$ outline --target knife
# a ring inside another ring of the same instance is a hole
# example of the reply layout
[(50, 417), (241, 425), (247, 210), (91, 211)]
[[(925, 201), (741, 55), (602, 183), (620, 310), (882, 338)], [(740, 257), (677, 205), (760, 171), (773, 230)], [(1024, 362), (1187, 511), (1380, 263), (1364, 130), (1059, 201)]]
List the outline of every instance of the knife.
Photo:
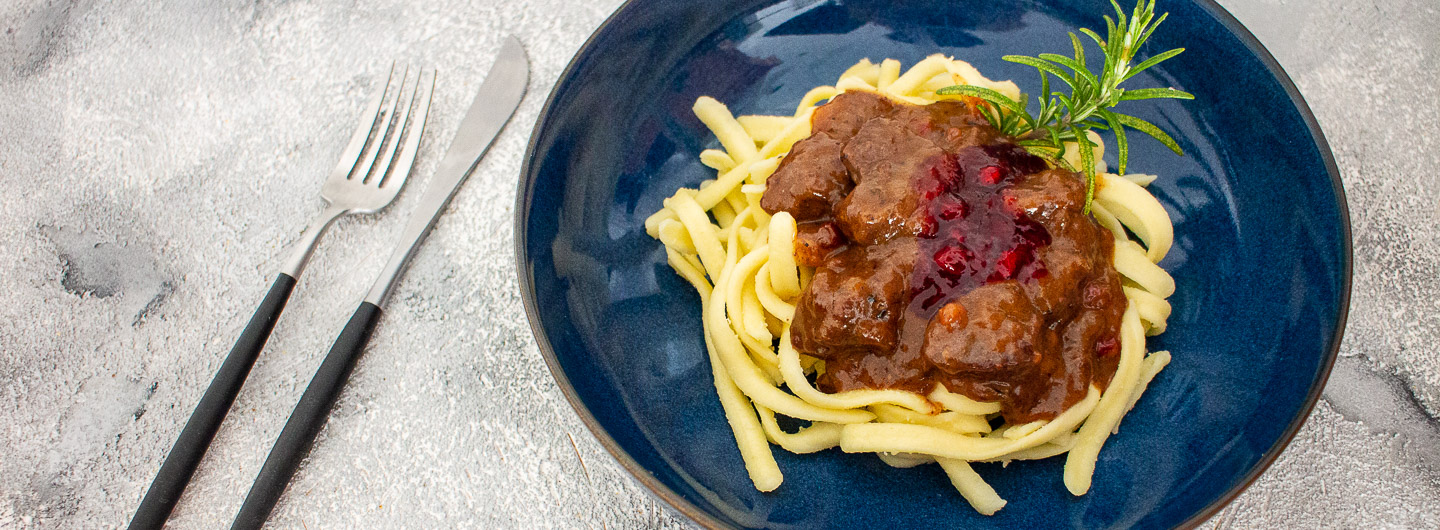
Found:
[(529, 65), (520, 42), (513, 36), (506, 38), (489, 73), (479, 89), (448, 150), (411, 217), (395, 250), (371, 289), (344, 328), (309, 384), (263, 465), (232, 526), (232, 530), (261, 528), (321, 429), (341, 389), (351, 373), (381, 314), (381, 308), (411, 259), (459, 187), (478, 164), (496, 136), (513, 114), (525, 92), (528, 79)]

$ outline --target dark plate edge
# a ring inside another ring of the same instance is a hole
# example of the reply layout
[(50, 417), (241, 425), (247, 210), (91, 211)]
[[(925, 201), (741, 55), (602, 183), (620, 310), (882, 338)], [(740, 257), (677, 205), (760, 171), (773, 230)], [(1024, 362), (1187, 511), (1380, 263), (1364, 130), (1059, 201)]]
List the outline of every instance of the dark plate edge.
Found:
[[(536, 119), (525, 153), (517, 191), (513, 226), (516, 267), (521, 296), (528, 323), (543, 359), (560, 389), (581, 420), (608, 452), (635, 478), (651, 492), (694, 521), (710, 529), (727, 527), (723, 522), (684, 499), (662, 483), (630, 456), (598, 422), (585, 404), (580, 400), (541, 327), (530, 272), (527, 268), (526, 224), (534, 188), (532, 168), (541, 128), (556, 97), (562, 81), (575, 72), (581, 57), (590, 51), (595, 42), (637, 0), (625, 0), (585, 41), (558, 77)], [(1320, 397), (1337, 358), (1347, 322), (1352, 284), (1353, 251), (1351, 226), (1347, 199), (1334, 156), (1312, 111), (1289, 75), (1253, 33), (1214, 0), (1194, 0), (1198, 6), (1208, 11), (1238, 38), (1265, 66), (1281, 85), (1303, 118), (1320, 153), (1336, 197), (1343, 235), (1344, 257), (1340, 311), (1335, 324), (1335, 333), (1320, 374), (1306, 398), (1302, 414), (1298, 414), (1257, 465), (1230, 490), (1180, 524), (1180, 528), (1195, 528), (1219, 512), (1259, 478), (1275, 461), (1307, 421)]]
[(517, 190), (513, 226), (516, 267), (522, 301), (530, 329), (548, 369), (566, 399), (580, 419), (606, 450), (636, 479), (649, 491), (692, 520), (709, 529), (727, 528), (723, 522), (679, 496), (631, 457), (598, 422), (594, 415), (578, 396), (572, 384), (560, 365), (553, 348), (541, 327), (531, 273), (526, 267), (528, 256), (526, 241), (527, 223), (534, 187), (532, 173), (540, 132), (563, 81), (575, 73), (581, 60), (620, 15), (628, 10), (636, 0), (626, 0), (599, 25), (580, 47), (556, 80), (532, 127), (524, 156)]
[(1320, 153), (1335, 194), (1343, 237), (1343, 268), (1340, 310), (1335, 321), (1335, 332), (1319, 376), (1310, 389), (1303, 408), (1254, 468), (1227, 492), (1180, 524), (1179, 528), (1194, 529), (1221, 511), (1258, 479), (1278, 459), (1308, 419), (1322, 394), (1338, 356), (1348, 318), (1353, 274), (1353, 238), (1346, 194), (1334, 156), (1313, 112), (1288, 74), (1258, 38), (1233, 15), (1214, 0), (1194, 0), (1198, 6), (1208, 11), (1246, 46), (1264, 65), (1281, 85), (1303, 119)]

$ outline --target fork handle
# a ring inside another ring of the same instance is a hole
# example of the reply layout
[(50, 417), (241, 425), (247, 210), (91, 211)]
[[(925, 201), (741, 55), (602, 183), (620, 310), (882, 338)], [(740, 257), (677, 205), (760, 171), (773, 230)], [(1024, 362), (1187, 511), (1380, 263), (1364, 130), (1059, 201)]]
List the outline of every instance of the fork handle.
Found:
[(304, 392), (263, 465), (232, 526), (232, 530), (258, 529), (263, 525), (300, 464), (307, 454), (369, 339), (381, 314), (381, 309), (375, 304), (362, 302), (342, 331)]
[(130, 530), (153, 529), (161, 528), (170, 514), (227, 414), (255, 361), (264, 346), (296, 283), (295, 277), (280, 272), (277, 277), (207, 389), (176, 441), (143, 499), (129, 526)]

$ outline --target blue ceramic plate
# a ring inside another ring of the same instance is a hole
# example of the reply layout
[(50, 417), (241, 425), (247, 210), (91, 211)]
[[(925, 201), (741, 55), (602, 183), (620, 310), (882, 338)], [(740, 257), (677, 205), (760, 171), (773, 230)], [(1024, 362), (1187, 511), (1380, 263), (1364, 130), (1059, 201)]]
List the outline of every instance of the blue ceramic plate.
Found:
[(713, 95), (738, 114), (790, 113), (807, 89), (828, 83), (860, 58), (897, 58), (907, 66), (937, 51), (969, 61), (993, 79), (1013, 79), (1031, 94), (1039, 89), (1034, 70), (1000, 60), (1002, 54), (1068, 53), (1067, 30), (1103, 28), (1109, 2), (1060, 0), (914, 1), (629, 1), (597, 31), (561, 76), (535, 128), (519, 190), (516, 231), (520, 283), (533, 331), (558, 384), (603, 445), (646, 486), (682, 512), (707, 526), (796, 527), (1191, 527), (1213, 514), (1260, 474), (1294, 435), (1319, 395), (1340, 343), (1348, 301), (1351, 259), (1347, 211), (1333, 158), (1306, 104), (1276, 62), (1236, 20), (1209, 0), (1161, 0), (1170, 17), (1148, 45), (1149, 53), (1184, 46), (1188, 51), (1135, 79), (1134, 87), (1173, 86), (1196, 94), (1195, 101), (1131, 102), (1127, 109), (1173, 134), (1188, 156), (1177, 157), (1149, 138), (1132, 139), (1131, 168), (1161, 175), (1151, 188), (1175, 220), (1176, 245), (1162, 264), (1178, 283), (1168, 330), (1150, 348), (1172, 350), (1174, 362), (1159, 376), (1101, 453), (1089, 495), (1073, 498), (1062, 485), (1062, 459), (975, 467), (1009, 503), (996, 517), (980, 516), (956, 493), (936, 465), (894, 470), (870, 455), (832, 451), (799, 456), (775, 449), (785, 481), (775, 493), (758, 493), (749, 481), (716, 397), (703, 344), (698, 296), (667, 267), (662, 247), (643, 232), (643, 220), (680, 186), (692, 187), (713, 174), (696, 160), (700, 150), (718, 145), (689, 111), (696, 96)]

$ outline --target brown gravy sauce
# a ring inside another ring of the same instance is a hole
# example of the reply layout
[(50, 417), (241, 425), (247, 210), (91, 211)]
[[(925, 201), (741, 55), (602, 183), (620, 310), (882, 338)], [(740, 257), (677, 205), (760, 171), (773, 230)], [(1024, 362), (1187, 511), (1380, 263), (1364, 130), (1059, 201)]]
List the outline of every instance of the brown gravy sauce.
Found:
[(927, 393), (937, 384), (976, 400), (1001, 402), (1004, 419), (1014, 424), (1052, 418), (1084, 397), (1092, 384), (1104, 388), (1116, 370), (1119, 355), (1118, 330), (1126, 302), (1112, 259), (1113, 237), (1083, 212), (1084, 178), (1072, 172), (1054, 169), (998, 133), (965, 101), (946, 101), (924, 106), (892, 101), (874, 93), (843, 92), (814, 112), (811, 136), (797, 143), (769, 179), (760, 205), (769, 212), (789, 211), (798, 221), (797, 262), (817, 269), (799, 301), (791, 330), (792, 343), (799, 351), (826, 361), (816, 384), (827, 393), (864, 388), (892, 388)]

